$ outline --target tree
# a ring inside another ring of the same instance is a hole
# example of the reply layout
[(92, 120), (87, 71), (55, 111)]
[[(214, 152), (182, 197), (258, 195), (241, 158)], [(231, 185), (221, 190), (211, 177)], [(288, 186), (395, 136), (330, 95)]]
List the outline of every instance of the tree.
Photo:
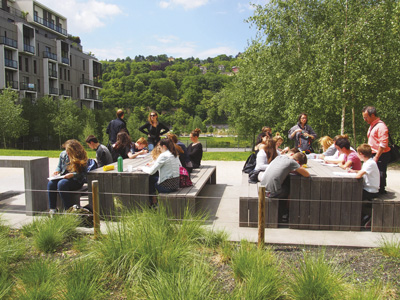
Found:
[(22, 105), (17, 104), (18, 98), (18, 93), (7, 88), (0, 95), (0, 129), (1, 135), (5, 149), (7, 146), (7, 142), (12, 139), (16, 139), (28, 132), (28, 122), (21, 117), (22, 111)]

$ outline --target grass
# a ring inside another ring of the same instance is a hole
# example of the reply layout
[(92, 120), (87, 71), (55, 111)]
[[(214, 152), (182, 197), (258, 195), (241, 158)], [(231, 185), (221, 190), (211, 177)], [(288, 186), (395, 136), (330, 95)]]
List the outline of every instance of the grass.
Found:
[(380, 242), (379, 249), (383, 254), (389, 257), (398, 259), (399, 257), (400, 259), (400, 240), (394, 238), (390, 239), (382, 238)]

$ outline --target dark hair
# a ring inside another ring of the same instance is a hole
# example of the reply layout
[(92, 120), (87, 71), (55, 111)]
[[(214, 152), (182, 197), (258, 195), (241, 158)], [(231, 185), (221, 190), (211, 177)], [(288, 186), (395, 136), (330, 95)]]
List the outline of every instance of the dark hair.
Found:
[(307, 157), (304, 153), (300, 152), (296, 153), (291, 157), (295, 160), (298, 161), (299, 164), (302, 165), (306, 164), (307, 162)]
[(268, 160), (268, 164), (278, 156), (276, 148), (276, 142), (272, 139), (268, 139), (266, 142), (265, 149), (264, 151), (266, 152)]
[(175, 134), (171, 133), (167, 133), (167, 138), (172, 140), (171, 141), (175, 144), (174, 145), (179, 154), (183, 154), (184, 152), (182, 148), (177, 144), (178, 140), (177, 136)]
[(265, 132), (260, 133), (257, 137), (256, 141), (256, 145), (260, 144), (262, 142), (262, 138), (266, 136), (268, 134)]
[(368, 112), (368, 114), (370, 117), (373, 113), (376, 117), (377, 116), (377, 112), (375, 107), (371, 106), (365, 106), (364, 108), (363, 106), (362, 112), (365, 113), (363, 112)]
[(175, 145), (172, 141), (173, 140), (166, 138), (164, 138), (160, 140), (159, 144), (161, 147), (165, 145), (170, 152), (176, 157), (179, 155), (178, 151), (176, 150)]
[(201, 132), (202, 131), (198, 128), (195, 129), (191, 132), (192, 136), (199, 137), (199, 135)]
[(346, 148), (348, 151), (350, 148), (350, 142), (347, 138), (343, 138), (343, 137), (336, 140), (335, 145), (336, 145), (340, 148), (343, 149), (341, 148)]
[(124, 114), (124, 113), (122, 109), (118, 109), (116, 113), (117, 117), (120, 118), (125, 115)]
[(119, 149), (127, 146), (131, 144), (131, 139), (129, 135), (124, 131), (121, 131), (117, 134), (117, 138), (114, 149)]
[(98, 139), (93, 135), (89, 135), (86, 140), (86, 143), (92, 143), (90, 142), (97, 143), (98, 143)]
[(348, 135), (346, 134), (342, 135), (336, 135), (333, 139), (334, 142), (340, 138), (348, 139)]
[(361, 144), (357, 149), (357, 152), (361, 154), (367, 158), (370, 158), (372, 155), (372, 149), (370, 145), (363, 143), (365, 144)]
[(303, 115), (307, 117), (307, 120), (305, 124), (307, 124), (308, 120), (308, 115), (307, 114), (303, 112), (304, 113), (299, 114), (297, 122), (300, 123), (300, 120)]

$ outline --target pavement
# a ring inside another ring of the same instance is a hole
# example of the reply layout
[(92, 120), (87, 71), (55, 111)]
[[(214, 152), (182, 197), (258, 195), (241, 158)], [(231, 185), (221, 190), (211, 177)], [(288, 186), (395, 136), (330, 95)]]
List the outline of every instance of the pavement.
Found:
[[(215, 230), (225, 230), (229, 235), (231, 241), (239, 241), (243, 239), (256, 243), (258, 239), (258, 229), (239, 227), (239, 197), (242, 179), (241, 170), (245, 162), (219, 161), (202, 161), (207, 165), (215, 165), (217, 169), (217, 185), (208, 185), (203, 189), (198, 208), (206, 210), (209, 215), (208, 221), (206, 226)], [(269, 244), (296, 245), (315, 245), (357, 247), (378, 247), (383, 239), (390, 240), (394, 238), (400, 241), (400, 233), (379, 233), (367, 231), (334, 231), (289, 229), (287, 228), (271, 229), (265, 228), (265, 241)], [(0, 219), (13, 228), (19, 228), (32, 221), (34, 217), (25, 215), (24, 175), (23, 169), (9, 168), (0, 168)], [(388, 169), (388, 190), (400, 195), (400, 170)], [(58, 159), (49, 158), (49, 172), (55, 169)], [(101, 222), (101, 231), (106, 232), (106, 223)], [(43, 191), (43, 201), (47, 201), (46, 191)], [(91, 233), (94, 229), (82, 229), (82, 231)]]

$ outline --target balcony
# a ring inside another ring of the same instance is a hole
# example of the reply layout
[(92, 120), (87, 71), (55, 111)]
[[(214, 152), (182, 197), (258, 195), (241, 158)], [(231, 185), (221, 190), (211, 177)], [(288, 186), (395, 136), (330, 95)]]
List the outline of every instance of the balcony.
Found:
[(85, 93), (85, 99), (88, 99), (100, 101), (102, 100), (101, 96), (98, 96), (94, 94), (89, 93)]
[(49, 94), (55, 95), (59, 95), (58, 90), (58, 88), (54, 88), (50, 87), (49, 90)]
[(69, 58), (65, 57), (62, 57), (62, 63), (68, 65), (69, 65)]
[(36, 85), (33, 83), (29, 83), (21, 82), (20, 85), (20, 90), (22, 90), (36, 92), (37, 88), (36, 90)]
[(24, 44), (24, 51), (27, 52), (34, 54), (35, 54), (35, 47), (33, 46), (29, 46), (31, 45)]
[(18, 81), (7, 81), (6, 84), (6, 86), (12, 89), (18, 89)]
[(69, 90), (64, 89), (60, 89), (60, 95), (62, 95), (70, 97), (71, 95), (71, 91)]
[(4, 36), (0, 36), (0, 44), (3, 44), (17, 49), (17, 41), (6, 37)]
[(57, 55), (48, 51), (44, 51), (43, 53), (43, 57), (46, 58), (53, 59), (51, 60), (57, 61)]
[(5, 66), (8, 67), (15, 69), (18, 69), (18, 63), (17, 61), (5, 58)]
[(91, 86), (93, 85), (93, 81), (85, 78), (81, 78), (80, 81), (81, 84), (91, 85)]
[(49, 69), (49, 77), (56, 78), (57, 78), (57, 74), (58, 75), (56, 70)]
[(56, 26), (52, 20), (51, 22), (40, 17), (35, 15), (34, 17), (34, 21), (48, 28), (58, 32), (59, 33), (65, 36), (67, 36), (67, 30), (64, 29), (60, 26)]

